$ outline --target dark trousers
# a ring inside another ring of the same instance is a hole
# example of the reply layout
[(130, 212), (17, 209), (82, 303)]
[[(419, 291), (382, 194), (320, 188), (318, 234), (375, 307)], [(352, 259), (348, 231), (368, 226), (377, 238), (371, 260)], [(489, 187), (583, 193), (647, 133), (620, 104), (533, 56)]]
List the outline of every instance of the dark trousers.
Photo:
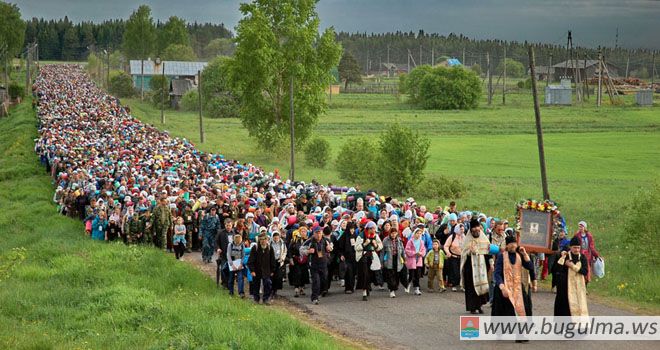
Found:
[[(229, 294), (232, 295), (234, 294), (234, 281), (235, 277), (237, 279), (238, 289), (238, 293), (241, 295), (245, 294), (244, 293), (244, 270), (239, 270), (241, 271), (231, 271), (229, 275), (228, 286), (229, 290)], [(258, 294), (258, 290), (257, 288), (257, 292)]]
[(448, 280), (452, 287), (458, 287), (460, 283), (460, 258), (453, 257), (446, 260), (445, 266), (448, 271)]
[(345, 287), (345, 291), (349, 291), (353, 292), (355, 289), (355, 275), (356, 263), (351, 261), (345, 261), (344, 266), (345, 273), (344, 274)]
[(255, 301), (259, 302), (260, 298), (260, 288), (263, 284), (263, 301), (268, 301), (271, 295), (272, 286), (272, 282), (270, 276), (260, 277), (254, 277), (252, 283), (250, 287), (250, 291)]
[(419, 282), (421, 277), (423, 273), (423, 271), (422, 267), (418, 267), (415, 269), (408, 269), (409, 276), (408, 277), (408, 284), (412, 283), (413, 287), (417, 288), (420, 286)]
[(312, 264), (310, 269), (312, 281), (312, 286), (311, 301), (318, 300), (321, 292), (321, 286), (323, 280), (324, 282), (327, 278), (328, 272), (327, 264)]
[(175, 255), (176, 259), (178, 259), (184, 255), (185, 250), (185, 246), (181, 241), (174, 246)]

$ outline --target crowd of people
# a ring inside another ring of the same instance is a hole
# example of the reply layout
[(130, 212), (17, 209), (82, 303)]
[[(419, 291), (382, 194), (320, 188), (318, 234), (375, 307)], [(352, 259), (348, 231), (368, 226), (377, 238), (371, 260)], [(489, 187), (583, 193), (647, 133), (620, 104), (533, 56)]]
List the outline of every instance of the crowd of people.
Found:
[(483, 313), (482, 305), (491, 302), (493, 315), (531, 315), (530, 291), (536, 290), (536, 280), (550, 274), (557, 291), (556, 314), (585, 313), (586, 309), (577, 312), (567, 295), (576, 291), (575, 280), (581, 278), (583, 288), (590, 277), (590, 264), (599, 254), (585, 222), (580, 223), (580, 230), (569, 241), (560, 213), (554, 214), (557, 230), (553, 255), (529, 254), (517, 245), (515, 231), (508, 222), (479, 212), (458, 210), (455, 203), (430, 210), (411, 198), (401, 200), (358, 189), (283, 180), (277, 171), (269, 173), (253, 165), (225, 159), (222, 155), (200, 152), (187, 139), (176, 138), (138, 120), (115, 98), (103, 92), (76, 65), (47, 65), (42, 68), (33, 88), (38, 99), (39, 135), (34, 148), (57, 187), (53, 199), (62, 214), (80, 219), (92, 239), (154, 246), (173, 253), (177, 259), (192, 251), (201, 251), (202, 263), (217, 263), (218, 280), (230, 293), (245, 297), (245, 281), (255, 302), (268, 304), (287, 283), (293, 288), (295, 297), (306, 296), (310, 285), (310, 301), (316, 305), (329, 291), (332, 283), (339, 283), (346, 294), (358, 293), (367, 302), (373, 288), (387, 289), (393, 299), (400, 290), (422, 296), (421, 280), (427, 275), (427, 292), (465, 292), (466, 312)]

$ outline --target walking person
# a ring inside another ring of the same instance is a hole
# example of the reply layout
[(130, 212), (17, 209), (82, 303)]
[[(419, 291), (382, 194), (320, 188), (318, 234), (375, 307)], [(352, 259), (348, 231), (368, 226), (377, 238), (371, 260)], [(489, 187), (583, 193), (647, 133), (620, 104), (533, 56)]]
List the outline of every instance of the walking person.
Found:
[[(252, 248), (248, 261), (248, 265), (253, 281), (251, 285), (250, 291), (254, 299), (254, 303), (259, 303), (262, 299), (264, 304), (268, 305), (270, 302), (272, 283), (272, 278), (274, 275), (277, 267), (274, 253), (270, 246), (268, 236), (263, 233), (258, 236), (258, 244)], [(263, 286), (263, 296), (260, 296), (260, 290)]]
[(277, 291), (283, 289), (283, 280), (285, 276), (286, 272), (286, 266), (287, 248), (285, 242), (281, 238), (279, 230), (272, 233), (272, 238), (271, 247), (275, 256), (276, 264), (276, 269), (275, 274), (272, 279), (272, 293), (271, 297), (276, 299), (277, 295)]
[(427, 254), (425, 260), (425, 264), (428, 270), (428, 292), (435, 292), (435, 283), (437, 279), (438, 284), (438, 288), (440, 292), (445, 292), (446, 289), (444, 285), (443, 272), (444, 263), (445, 257), (444, 251), (440, 247), (439, 240), (434, 239), (432, 245), (432, 249)]
[(382, 257), (383, 263), (382, 263), (384, 275), (390, 292), (390, 298), (395, 298), (399, 287), (400, 281), (399, 276), (405, 265), (404, 255), (405, 256), (404, 247), (402, 241), (399, 237), (398, 230), (394, 229), (390, 229), (387, 236), (383, 240), (382, 245), (383, 243)]
[(460, 267), (461, 255), (464, 238), (464, 226), (460, 224), (456, 224), (453, 229), (453, 233), (448, 237), (444, 245), (444, 250), (447, 257), (445, 267), (447, 268), (448, 282), (454, 292), (458, 291), (457, 287), (460, 285)]
[(482, 227), (474, 217), (470, 224), (470, 234), (465, 237), (462, 249), (460, 263), (460, 282), (461, 286), (465, 291), (466, 310), (473, 314), (483, 314), (482, 306), (488, 302), (488, 292), (489, 286), (487, 274), (490, 267), (490, 258), (489, 251), (490, 243), (483, 231)]
[(344, 280), (344, 290), (345, 294), (352, 294), (355, 290), (356, 257), (355, 247), (356, 239), (355, 230), (356, 232), (356, 225), (352, 222), (347, 222), (345, 219), (340, 226), (340, 227), (345, 224), (345, 229), (339, 231), (339, 235), (337, 239), (337, 244), (336, 248), (340, 260), (344, 265), (344, 275), (339, 277)]
[[(371, 290), (371, 282), (374, 278), (373, 271), (380, 268), (380, 261), (377, 253), (382, 249), (382, 243), (376, 232), (377, 225), (373, 221), (369, 221), (365, 226), (364, 232), (360, 233), (355, 240), (355, 246), (357, 265), (357, 288), (362, 290), (363, 301), (367, 301)], [(377, 266), (373, 266), (375, 260), (377, 260)]]
[(216, 207), (211, 207), (209, 213), (205, 215), (202, 219), (200, 226), (200, 230), (202, 238), (202, 259), (204, 263), (210, 263), (212, 259), (213, 255), (213, 249), (215, 246), (215, 238), (216, 234), (219, 224), (219, 219), (217, 215), (217, 211)]
[(322, 291), (322, 283), (327, 278), (328, 270), (329, 257), (332, 250), (332, 245), (330, 241), (324, 237), (322, 230), (317, 226), (313, 231), (312, 237), (304, 243), (300, 250), (302, 254), (309, 256), (309, 262), (312, 284), (311, 302), (317, 306), (319, 303), (319, 297)]
[(574, 235), (578, 240), (580, 244), (581, 250), (581, 254), (584, 255), (587, 261), (586, 267), (587, 269), (586, 282), (587, 286), (591, 280), (592, 274), (592, 265), (600, 255), (595, 246), (595, 242), (593, 236), (591, 232), (587, 230), (587, 223), (584, 221), (580, 221), (578, 224), (578, 230)]
[(419, 280), (422, 276), (422, 269), (424, 262), (424, 258), (426, 254), (426, 248), (422, 239), (423, 228), (416, 228), (412, 236), (408, 241), (405, 248), (406, 262), (406, 266), (408, 270), (409, 277), (404, 291), (409, 294), (411, 286), (415, 288), (413, 293), (416, 295), (421, 295)]
[(290, 268), (289, 275), (289, 283), (295, 288), (294, 297), (298, 297), (301, 295), (305, 295), (304, 286), (310, 283), (308, 260), (308, 256), (301, 254), (300, 249), (303, 244), (307, 239), (307, 227), (303, 225), (292, 233), (292, 238), (288, 248), (288, 256)]
[(229, 272), (228, 287), (230, 296), (234, 296), (234, 281), (237, 280), (238, 288), (238, 292), (241, 298), (245, 297), (244, 288), (244, 266), (243, 262), (245, 255), (244, 248), (242, 242), (242, 235), (238, 234), (234, 234), (233, 241), (229, 243), (226, 249), (227, 262), (229, 267)]
[(177, 223), (174, 228), (173, 242), (173, 246), (175, 254), (176, 259), (179, 260), (183, 256), (186, 249), (186, 226), (184, 225), (184, 221), (182, 217), (178, 217), (176, 220)]

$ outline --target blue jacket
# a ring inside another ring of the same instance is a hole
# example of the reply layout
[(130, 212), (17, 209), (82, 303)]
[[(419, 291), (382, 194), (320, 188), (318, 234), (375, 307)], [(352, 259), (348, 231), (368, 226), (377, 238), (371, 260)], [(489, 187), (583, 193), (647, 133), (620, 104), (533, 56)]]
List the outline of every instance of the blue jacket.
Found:
[(107, 229), (108, 223), (107, 219), (105, 219), (101, 220), (97, 215), (93, 220), (92, 225), (92, 230), (91, 235), (92, 239), (97, 240), (105, 240), (105, 233)]

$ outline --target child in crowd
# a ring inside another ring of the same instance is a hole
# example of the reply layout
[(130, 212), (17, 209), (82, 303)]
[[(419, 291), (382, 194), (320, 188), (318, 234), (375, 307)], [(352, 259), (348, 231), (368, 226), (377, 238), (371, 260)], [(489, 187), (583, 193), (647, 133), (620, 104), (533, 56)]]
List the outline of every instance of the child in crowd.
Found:
[(238, 292), (241, 298), (245, 297), (244, 288), (244, 275), (243, 270), (244, 266), (243, 262), (244, 254), (244, 249), (242, 236), (239, 232), (233, 235), (233, 242), (230, 242), (226, 250), (227, 258), (230, 274), (228, 284), (229, 294), (233, 296), (234, 294), (234, 280), (236, 277), (238, 284)]
[(187, 242), (185, 236), (186, 238), (186, 226), (184, 225), (184, 221), (182, 217), (178, 217), (174, 229), (173, 245), (174, 247), (175, 256), (177, 260), (181, 258), (184, 254), (186, 247)]
[(445, 256), (444, 252), (440, 248), (440, 243), (438, 239), (434, 239), (432, 243), (432, 250), (427, 253), (425, 261), (425, 265), (428, 270), (428, 292), (435, 292), (435, 281), (438, 280), (438, 287), (441, 292), (445, 292), (446, 288), (445, 290), (443, 275), (443, 269)]

